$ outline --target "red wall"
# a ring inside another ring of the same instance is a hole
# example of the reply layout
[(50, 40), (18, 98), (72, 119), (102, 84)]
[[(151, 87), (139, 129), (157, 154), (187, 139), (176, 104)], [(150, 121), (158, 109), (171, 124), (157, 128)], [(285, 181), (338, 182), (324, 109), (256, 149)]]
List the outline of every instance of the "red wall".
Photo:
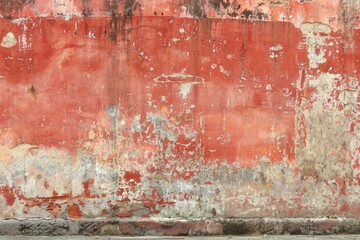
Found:
[(0, 189), (0, 218), (69, 217), (73, 219), (103, 217), (222, 217), (313, 217), (334, 215), (352, 217), (360, 217), (360, 167), (359, 86), (360, 62), (359, 2), (347, 0), (280, 1), (160, 0), (84, 0), (0, 1)]

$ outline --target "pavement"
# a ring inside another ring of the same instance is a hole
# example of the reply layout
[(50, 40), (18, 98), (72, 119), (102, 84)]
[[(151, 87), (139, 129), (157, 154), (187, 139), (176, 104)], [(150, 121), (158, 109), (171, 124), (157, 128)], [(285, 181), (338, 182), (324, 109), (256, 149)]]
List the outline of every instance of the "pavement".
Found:
[(341, 240), (360, 240), (360, 235), (324, 235), (318, 236), (306, 235), (286, 235), (279, 236), (271, 235), (266, 235), (262, 236), (239, 236), (207, 237), (146, 237), (129, 237), (107, 236), (94, 236), (90, 237), (84, 236), (56, 236), (52, 237), (36, 236), (0, 236), (0, 240), (158, 240), (156, 239), (163, 240), (334, 240), (338, 239)]

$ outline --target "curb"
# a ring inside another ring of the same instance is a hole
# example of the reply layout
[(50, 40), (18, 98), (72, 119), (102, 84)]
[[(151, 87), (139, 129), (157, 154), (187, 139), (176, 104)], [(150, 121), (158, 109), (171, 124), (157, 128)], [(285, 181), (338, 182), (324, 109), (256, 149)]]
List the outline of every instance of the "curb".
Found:
[(143, 220), (135, 219), (85, 219), (76, 221), (65, 219), (16, 219), (0, 220), (0, 235), (46, 235), (50, 236), (71, 235), (109, 235), (148, 236), (197, 236), (202, 235), (206, 236), (215, 235), (281, 235), (285, 234), (296, 235), (339, 234), (360, 234), (360, 219), (350, 218), (279, 218), (237, 218), (235, 219), (213, 219), (209, 220), (199, 219), (147, 219)]

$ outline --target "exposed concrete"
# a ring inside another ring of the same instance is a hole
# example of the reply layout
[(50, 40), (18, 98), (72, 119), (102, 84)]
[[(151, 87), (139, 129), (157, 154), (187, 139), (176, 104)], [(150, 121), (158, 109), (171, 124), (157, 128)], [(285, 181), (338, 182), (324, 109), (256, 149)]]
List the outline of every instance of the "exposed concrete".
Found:
[(146, 220), (142, 221), (130, 219), (90, 219), (77, 221), (61, 219), (34, 219), (12, 220), (4, 220), (0, 221), (0, 235), (17, 236), (15, 235), (36, 236), (52, 236), (75, 235), (91, 236), (96, 235), (103, 236), (107, 235), (148, 236), (181, 236), (240, 235), (311, 235), (334, 234), (356, 234), (360, 233), (360, 219), (329, 218), (246, 218), (241, 219), (211, 220), (200, 220), (192, 219), (184, 220), (176, 219)]
[[(282, 236), (265, 235), (263, 236), (240, 236), (236, 237), (232, 236), (210, 237), (203, 236), (191, 237), (160, 237), (158, 236), (154, 237), (150, 236), (136, 237), (130, 237), (108, 236), (51, 236), (44, 236), (40, 239), (55, 240), (90, 240), (94, 239), (99, 240), (153, 240), (157, 239), (164, 240), (182, 240), (186, 239), (197, 240), (223, 240), (227, 239), (236, 240), (238, 239), (243, 240), (257, 240), (261, 239), (278, 240), (278, 239), (285, 240), (294, 240), (292, 239), (301, 240), (319, 240), (323, 239), (330, 240), (337, 239), (356, 240), (360, 240), (360, 235), (330, 235), (322, 236), (306, 235), (298, 236), (300, 235)], [(11, 236), (1, 237), (0, 235), (0, 240), (38, 240), (39, 238), (38, 236), (34, 237), (28, 236)]]

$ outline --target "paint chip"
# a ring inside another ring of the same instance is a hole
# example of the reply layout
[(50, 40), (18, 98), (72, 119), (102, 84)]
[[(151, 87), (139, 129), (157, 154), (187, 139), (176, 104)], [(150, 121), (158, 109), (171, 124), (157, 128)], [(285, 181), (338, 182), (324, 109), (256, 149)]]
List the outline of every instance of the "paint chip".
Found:
[(14, 47), (17, 43), (16, 37), (15, 36), (12, 32), (8, 32), (3, 38), (1, 43), (0, 46), (6, 48), (10, 48)]
[(181, 94), (183, 99), (185, 99), (189, 93), (191, 89), (193, 84), (191, 82), (189, 83), (185, 83), (180, 85), (180, 94)]
[(283, 49), (283, 46), (281, 44), (278, 44), (269, 48), (271, 49), (269, 50), (274, 51), (279, 51)]

